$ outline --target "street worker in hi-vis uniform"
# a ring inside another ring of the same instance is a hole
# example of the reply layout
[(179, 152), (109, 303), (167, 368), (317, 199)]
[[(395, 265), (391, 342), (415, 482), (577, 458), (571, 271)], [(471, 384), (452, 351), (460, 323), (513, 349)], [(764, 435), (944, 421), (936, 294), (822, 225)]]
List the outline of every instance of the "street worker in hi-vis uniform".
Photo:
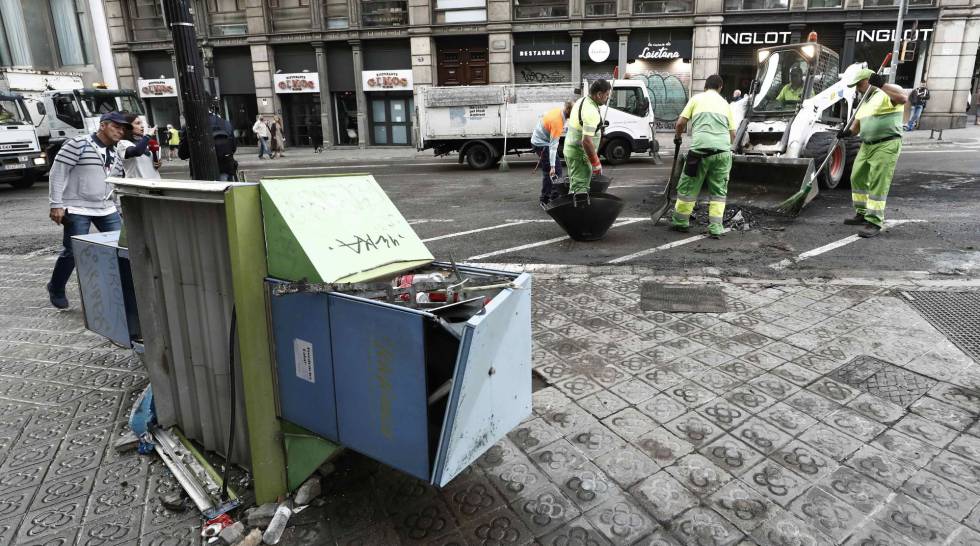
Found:
[(692, 126), (692, 138), (685, 165), (677, 187), (677, 198), (672, 219), (672, 229), (683, 232), (689, 231), (689, 220), (694, 208), (703, 183), (707, 184), (709, 196), (709, 222), (708, 231), (712, 238), (719, 238), (723, 231), (723, 219), (732, 159), (731, 146), (734, 142), (735, 130), (734, 118), (729, 103), (720, 95), (723, 85), (722, 77), (716, 74), (707, 78), (704, 92), (689, 99), (676, 124), (674, 144), (679, 145), (690, 121)]
[(600, 107), (608, 102), (611, 92), (611, 84), (606, 80), (600, 79), (593, 82), (589, 89), (589, 96), (581, 98), (574, 104), (569, 118), (563, 153), (569, 173), (569, 194), (588, 194), (592, 174), (601, 174), (602, 167), (597, 153), (601, 137), (602, 125)]
[(862, 226), (857, 235), (863, 237), (873, 237), (879, 234), (883, 228), (887, 196), (902, 145), (902, 136), (904, 105), (909, 99), (900, 85), (885, 84), (880, 76), (870, 69), (863, 69), (857, 74), (849, 85), (856, 86), (858, 92), (866, 93), (867, 97), (857, 111), (853, 125), (841, 132), (843, 137), (849, 134), (859, 134), (862, 142), (851, 171), (852, 200), (856, 215), (843, 221), (848, 225)]

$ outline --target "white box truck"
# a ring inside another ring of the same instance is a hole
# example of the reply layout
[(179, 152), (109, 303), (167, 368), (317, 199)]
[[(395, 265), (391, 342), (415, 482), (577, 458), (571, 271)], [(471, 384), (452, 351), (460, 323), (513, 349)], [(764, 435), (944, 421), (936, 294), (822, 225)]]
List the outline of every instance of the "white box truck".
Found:
[(7, 183), (19, 189), (28, 188), (47, 171), (47, 162), (23, 97), (17, 94), (0, 91), (0, 183)]
[[(580, 98), (574, 83), (536, 85), (504, 85), (437, 87), (419, 87), (416, 92), (416, 142), (419, 150), (432, 149), (437, 156), (458, 152), (460, 162), (466, 161), (473, 169), (487, 169), (498, 163), (504, 154), (528, 152), (532, 150), (530, 139), (537, 122), (545, 112), (561, 105), (564, 101)], [(659, 148), (655, 140), (654, 116), (647, 87), (640, 80), (614, 80), (610, 103), (601, 109), (605, 126), (599, 151), (610, 165), (625, 162), (634, 153), (656, 153)]]
[[(81, 75), (70, 73), (48, 72), (26, 69), (8, 68), (0, 70), (0, 94), (19, 102), (26, 123), (10, 124), (0, 137), (0, 180), (21, 188), (29, 187), (41, 176), (46, 173), (64, 141), (75, 136), (97, 132), (101, 115), (111, 111), (125, 111), (143, 115), (145, 108), (134, 90), (111, 90), (99, 87), (85, 88)], [(42, 161), (19, 152), (27, 149), (28, 131), (40, 155)], [(26, 171), (17, 166), (25, 163), (26, 156), (31, 164)], [(6, 142), (5, 138), (12, 141), (16, 138), (18, 144)]]

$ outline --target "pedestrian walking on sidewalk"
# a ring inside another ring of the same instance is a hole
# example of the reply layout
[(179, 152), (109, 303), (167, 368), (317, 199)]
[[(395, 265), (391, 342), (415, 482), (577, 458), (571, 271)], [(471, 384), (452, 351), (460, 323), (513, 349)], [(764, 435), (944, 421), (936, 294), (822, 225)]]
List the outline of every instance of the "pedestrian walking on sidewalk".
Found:
[[(230, 123), (212, 110), (208, 116), (209, 129), (211, 133), (219, 171), (218, 181), (236, 181), (238, 164), (234, 157), (237, 147), (237, 143), (234, 137), (234, 131)], [(184, 138), (178, 154), (181, 159), (186, 160), (190, 158), (189, 145)]]
[(121, 219), (112, 196), (113, 188), (106, 177), (123, 175), (123, 162), (117, 159), (115, 147), (129, 127), (126, 117), (120, 111), (102, 114), (98, 132), (89, 135), (77, 136), (66, 141), (54, 159), (49, 175), (49, 218), (63, 227), (62, 250), (58, 257), (50, 280), (46, 286), (51, 304), (56, 308), (65, 309), (70, 306), (66, 294), (66, 286), (74, 270), (75, 263), (71, 243), (71, 236), (88, 234), (93, 223), (100, 232), (120, 230)]
[(913, 90), (909, 96), (909, 102), (911, 106), (911, 114), (906, 127), (906, 131), (911, 131), (918, 128), (920, 117), (930, 97), (930, 93), (925, 80), (923, 80), (918, 87)]
[(252, 130), (255, 134), (258, 142), (258, 155), (259, 159), (263, 159), (266, 154), (271, 158), (271, 153), (269, 147), (270, 130), (268, 126), (261, 115), (257, 115), (256, 122), (252, 125)]
[(902, 121), (905, 103), (909, 100), (904, 90), (898, 85), (884, 83), (883, 78), (870, 69), (862, 69), (849, 84), (867, 96), (856, 113), (853, 125), (842, 130), (842, 135), (859, 134), (862, 143), (853, 165), (851, 174), (852, 200), (856, 215), (843, 221), (846, 225), (862, 226), (857, 235), (865, 238), (877, 236), (883, 228), (887, 196), (902, 145)]
[(589, 89), (589, 96), (581, 98), (574, 104), (569, 118), (563, 153), (569, 173), (570, 194), (588, 194), (592, 176), (601, 174), (602, 168), (597, 152), (602, 130), (601, 106), (606, 104), (611, 94), (611, 84), (606, 79), (598, 79), (592, 83)]
[(180, 132), (169, 123), (167, 127), (169, 135), (168, 142), (168, 161), (171, 161), (177, 158), (177, 154), (180, 143)]
[(531, 143), (538, 158), (537, 168), (541, 168), (542, 178), (542, 185), (539, 200), (542, 205), (548, 204), (552, 196), (552, 180), (561, 177), (562, 173), (561, 163), (558, 157), (558, 147), (573, 105), (573, 101), (566, 101), (563, 106), (555, 108), (546, 112), (536, 126), (532, 134)]
[(682, 175), (679, 180), (671, 228), (683, 232), (689, 231), (689, 222), (703, 184), (707, 185), (709, 196), (708, 216), (709, 220), (708, 231), (711, 237), (717, 239), (724, 232), (723, 223), (732, 158), (731, 147), (734, 141), (735, 129), (734, 118), (729, 104), (721, 95), (723, 81), (720, 75), (714, 74), (707, 78), (704, 92), (692, 97), (687, 103), (676, 123), (674, 143), (679, 146), (690, 121), (692, 129), (691, 143)]
[(153, 158), (152, 153), (147, 149), (154, 132), (151, 130), (150, 134), (145, 134), (145, 129), (141, 119), (137, 114), (128, 113), (124, 115), (130, 126), (125, 130), (123, 138), (116, 144), (116, 153), (122, 162), (125, 176), (127, 178), (160, 179), (159, 169), (161, 164), (159, 158)]
[(269, 125), (270, 133), (270, 140), (272, 152), (271, 156), (273, 159), (283, 157), (284, 147), (285, 147), (282, 120), (280, 116), (275, 115)]
[(172, 130), (172, 126), (168, 124), (164, 127), (158, 129), (157, 134), (158, 141), (160, 145), (160, 157), (161, 161), (168, 160), (169, 150), (170, 131)]

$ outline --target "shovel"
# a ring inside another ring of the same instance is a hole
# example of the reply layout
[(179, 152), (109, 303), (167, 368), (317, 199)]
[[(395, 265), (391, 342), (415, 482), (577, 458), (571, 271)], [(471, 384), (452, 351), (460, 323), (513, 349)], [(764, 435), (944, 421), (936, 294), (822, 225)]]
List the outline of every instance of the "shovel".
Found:
[(654, 225), (658, 224), (660, 220), (669, 208), (671, 203), (671, 189), (676, 187), (675, 177), (678, 163), (680, 144), (675, 142), (675, 148), (670, 176), (662, 194), (656, 196), (653, 199), (651, 214), (651, 218), (654, 222)]

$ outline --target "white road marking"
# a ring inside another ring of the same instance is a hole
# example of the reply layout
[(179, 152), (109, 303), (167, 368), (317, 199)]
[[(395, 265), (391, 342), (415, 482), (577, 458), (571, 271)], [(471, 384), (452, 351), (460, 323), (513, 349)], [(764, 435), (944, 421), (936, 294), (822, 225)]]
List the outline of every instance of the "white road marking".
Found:
[[(847, 245), (862, 239), (857, 235), (852, 235), (847, 237), (802, 253), (795, 257), (785, 259), (769, 265), (770, 269), (781, 270), (813, 257)], [(924, 220), (908, 219), (910, 220), (886, 220), (886, 227), (889, 228), (907, 223), (921, 223), (926, 221)]]
[[(683, 239), (648, 249), (637, 252), (608, 261), (607, 264), (616, 264), (621, 263), (652, 254), (660, 251), (669, 249), (684, 245), (708, 238), (710, 235), (704, 234)], [(724, 228), (723, 233), (731, 232), (731, 228)]]
[(444, 223), (455, 222), (455, 219), (418, 219), (414, 220), (409, 220), (407, 224), (412, 225), (430, 223)]
[[(570, 240), (570, 236), (563, 236), (518, 246), (495, 251), (466, 258), (467, 261), (479, 260), (494, 256), (512, 253), (523, 250), (547, 245), (566, 240)], [(612, 225), (610, 229), (642, 221), (649, 221), (651, 218), (635, 218), (619, 221)]]
[(423, 239), (422, 242), (428, 242), (467, 235), (508, 227), (520, 225), (527, 223), (527, 221), (514, 221), (506, 223), (459, 232)]

